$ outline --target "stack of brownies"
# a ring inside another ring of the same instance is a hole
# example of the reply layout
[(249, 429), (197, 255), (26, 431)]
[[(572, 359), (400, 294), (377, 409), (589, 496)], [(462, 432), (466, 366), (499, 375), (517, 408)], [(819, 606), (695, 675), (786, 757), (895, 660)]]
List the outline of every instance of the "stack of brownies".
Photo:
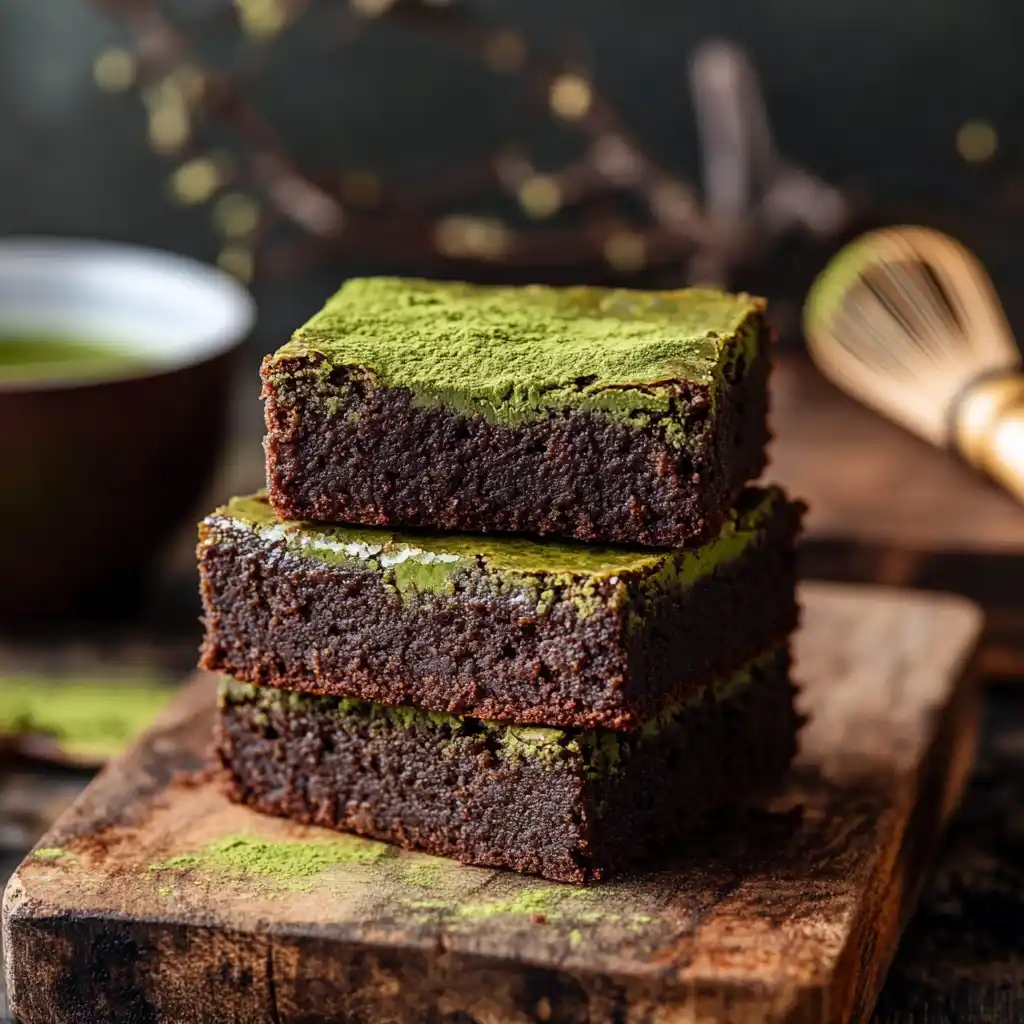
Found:
[(803, 509), (777, 488), (747, 486), (765, 467), (769, 340), (762, 301), (705, 290), (651, 293), (591, 288), (491, 287), (392, 279), (351, 280), (263, 366), (268, 493), (233, 500), (201, 523), (199, 551), (206, 629), (202, 666), (223, 674), (217, 746), (232, 798), (262, 812), (363, 834), (463, 860), (577, 882), (598, 878), (675, 841), (697, 816), (779, 777), (795, 753), (797, 726), (787, 641), (797, 622), (794, 545)]

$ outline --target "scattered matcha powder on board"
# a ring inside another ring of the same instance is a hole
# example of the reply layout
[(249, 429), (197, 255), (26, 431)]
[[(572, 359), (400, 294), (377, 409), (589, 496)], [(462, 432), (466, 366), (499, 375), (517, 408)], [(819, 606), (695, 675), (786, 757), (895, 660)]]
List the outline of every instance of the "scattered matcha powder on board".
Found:
[[(405, 855), (390, 845), (356, 836), (340, 835), (337, 839), (316, 841), (271, 841), (247, 834), (215, 840), (200, 850), (152, 864), (149, 870), (154, 873), (199, 870), (257, 883), (263, 896), (313, 892), (313, 879), (336, 866), (370, 865), (386, 858), (393, 860), (404, 883), (429, 889), (437, 885), (448, 870), (466, 870), (458, 864), (416, 854), (407, 864)], [(462, 902), (398, 895), (398, 902), (432, 917), (437, 914), (451, 922), (482, 921), (500, 916), (541, 917), (547, 920), (568, 919), (580, 924), (595, 924), (604, 921), (618, 921), (637, 926), (651, 922), (650, 916), (606, 909), (597, 890), (566, 885), (531, 886), (513, 895), (498, 895), (493, 899)], [(164, 885), (156, 891), (161, 895), (169, 895), (171, 890)]]
[(151, 871), (184, 870), (204, 870), (222, 873), (234, 878), (262, 880), (287, 891), (308, 891), (312, 890), (311, 879), (332, 867), (345, 864), (370, 863), (394, 854), (392, 848), (383, 843), (352, 836), (344, 836), (329, 841), (272, 841), (253, 836), (240, 835), (223, 838), (196, 852), (176, 857), (151, 865)]
[(36, 860), (55, 861), (73, 859), (74, 855), (62, 848), (58, 847), (53, 847), (49, 848), (42, 848), (32, 851), (31, 858)]
[(156, 676), (125, 677), (122, 681), (118, 675), (78, 677), (14, 674), (0, 676), (0, 734), (20, 736), (36, 734), (52, 737), (68, 756), (101, 761), (117, 755), (148, 726), (174, 695), (175, 690)]
[(572, 911), (593, 899), (594, 891), (566, 886), (546, 886), (538, 888), (528, 889), (511, 897), (463, 904), (455, 908), (455, 917), (471, 919), (484, 919), (498, 916), (543, 914), (548, 917), (558, 916), (559, 912)]
[(456, 870), (461, 866), (457, 862), (447, 861), (429, 855), (423, 854), (397, 861), (401, 868), (403, 881), (415, 886), (429, 888), (437, 884), (446, 873)]
[(570, 885), (550, 885), (527, 888), (511, 896), (499, 896), (490, 900), (479, 900), (461, 903), (427, 899), (413, 900), (410, 905), (416, 910), (438, 914), (453, 921), (480, 921), (502, 916), (521, 917), (539, 917), (546, 921), (568, 920), (581, 924), (596, 924), (613, 921), (638, 926), (652, 922), (650, 916), (610, 908), (603, 898), (605, 894), (592, 887), (578, 887)]

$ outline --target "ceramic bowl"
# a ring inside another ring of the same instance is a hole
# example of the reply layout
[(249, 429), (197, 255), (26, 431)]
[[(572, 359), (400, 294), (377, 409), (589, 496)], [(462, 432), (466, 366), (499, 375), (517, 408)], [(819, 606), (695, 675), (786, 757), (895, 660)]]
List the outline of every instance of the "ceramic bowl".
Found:
[(246, 289), (220, 271), (177, 255), (106, 242), (19, 238), (0, 240), (0, 338), (50, 337), (128, 347), (140, 366), (104, 379), (0, 379), (0, 625), (88, 611), (133, 592), (171, 532), (193, 508), (215, 465), (225, 434), (232, 356), (252, 328), (256, 309)]

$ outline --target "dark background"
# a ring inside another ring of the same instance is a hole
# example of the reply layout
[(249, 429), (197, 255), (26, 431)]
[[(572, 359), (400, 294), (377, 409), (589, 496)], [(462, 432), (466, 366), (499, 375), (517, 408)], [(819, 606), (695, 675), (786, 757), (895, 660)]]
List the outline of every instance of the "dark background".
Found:
[[(757, 65), (781, 150), (835, 184), (851, 185), (866, 197), (870, 218), (923, 220), (950, 227), (981, 251), (1014, 308), (1016, 245), (1024, 211), (1024, 178), (1018, 183), (1022, 130), (1024, 6), (1014, 0), (725, 0), (709, 4), (659, 0), (473, 0), (468, 5), (488, 21), (520, 29), (533, 45), (586, 68), (648, 149), (692, 181), (697, 177), (693, 115), (686, 85), (685, 56), (709, 36), (724, 36), (744, 44)], [(219, 247), (204, 209), (177, 207), (166, 198), (170, 164), (148, 149), (145, 114), (137, 94), (103, 95), (93, 84), (92, 63), (100, 49), (126, 40), (122, 30), (81, 0), (1, 0), (0, 5), (0, 234), (42, 232), (142, 241), (211, 260)], [(381, 23), (344, 51), (295, 30), (279, 42), (257, 99), (299, 154), (312, 164), (341, 161), (401, 175), (439, 169), (483, 153), (519, 131), (523, 92), (515, 81), (495, 75), (401, 27)], [(392, 269), (357, 259), (340, 268), (260, 287), (266, 336), (276, 337), (306, 316), (343, 273)], [(988, 121), (998, 130), (999, 148), (994, 163), (978, 168), (957, 155), (956, 129), (973, 117)], [(546, 126), (535, 136), (541, 160), (560, 160), (573, 146), (572, 134)], [(209, 0), (177, 0), (180, 10), (214, 6)]]

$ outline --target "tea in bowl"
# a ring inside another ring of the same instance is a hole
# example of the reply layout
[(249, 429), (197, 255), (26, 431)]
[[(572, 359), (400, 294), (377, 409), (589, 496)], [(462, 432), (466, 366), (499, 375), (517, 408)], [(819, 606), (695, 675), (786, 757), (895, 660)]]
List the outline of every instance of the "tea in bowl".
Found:
[(138, 586), (166, 539), (192, 508), (211, 475), (224, 441), (232, 356), (252, 328), (256, 309), (247, 291), (222, 272), (186, 258), (138, 247), (102, 242), (43, 239), (0, 239), (0, 627), (88, 610)]

